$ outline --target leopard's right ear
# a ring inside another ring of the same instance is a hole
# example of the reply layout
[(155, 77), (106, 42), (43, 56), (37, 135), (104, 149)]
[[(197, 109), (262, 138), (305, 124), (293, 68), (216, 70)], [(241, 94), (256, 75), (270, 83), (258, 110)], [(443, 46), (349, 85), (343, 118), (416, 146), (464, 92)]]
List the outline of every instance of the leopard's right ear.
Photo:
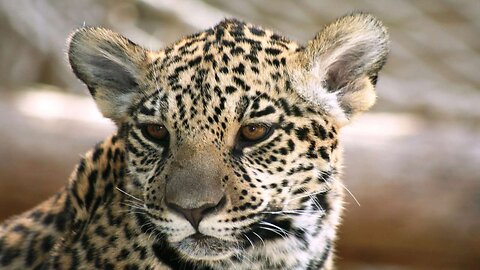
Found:
[(148, 54), (146, 50), (119, 34), (107, 29), (90, 27), (86, 27), (78, 30), (71, 35), (69, 42), (68, 56), (70, 64), (76, 76), (86, 84), (98, 107), (104, 116), (112, 119), (117, 123), (126, 117), (129, 108), (139, 97), (139, 92), (146, 73), (148, 60)]
[(321, 108), (336, 119), (340, 125), (345, 125), (355, 116), (369, 109), (375, 102), (376, 97), (375, 86), (379, 72), (384, 65), (389, 51), (389, 39), (387, 31), (382, 22), (370, 14), (362, 13), (353, 13), (340, 18), (326, 26), (316, 37), (309, 41), (304, 48), (298, 51), (292, 61), (290, 74), (294, 88), (305, 100)]

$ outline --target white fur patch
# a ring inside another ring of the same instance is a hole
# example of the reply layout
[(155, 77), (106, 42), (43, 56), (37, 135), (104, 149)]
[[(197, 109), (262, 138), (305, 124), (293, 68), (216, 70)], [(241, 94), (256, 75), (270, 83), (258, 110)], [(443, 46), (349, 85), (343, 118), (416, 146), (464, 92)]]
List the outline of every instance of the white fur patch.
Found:
[(328, 92), (323, 86), (322, 74), (325, 72), (320, 71), (321, 67), (317, 64), (312, 69), (309, 73), (305, 74), (303, 70), (294, 70), (292, 76), (293, 85), (298, 94), (308, 102), (309, 102), (324, 109), (327, 113), (336, 118), (341, 125), (348, 123), (348, 119), (340, 105), (337, 94)]

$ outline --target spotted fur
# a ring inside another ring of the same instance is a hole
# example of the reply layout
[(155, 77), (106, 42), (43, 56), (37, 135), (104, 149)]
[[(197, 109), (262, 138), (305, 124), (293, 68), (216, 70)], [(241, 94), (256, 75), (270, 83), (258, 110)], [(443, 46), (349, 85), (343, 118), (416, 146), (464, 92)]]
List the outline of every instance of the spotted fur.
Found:
[[(81, 28), (71, 36), (69, 51), (69, 60), (76, 75), (87, 85), (101, 112), (117, 124), (118, 132), (98, 145), (81, 160), (65, 188), (49, 200), (29, 211), (6, 221), (0, 228), (0, 268), (7, 269), (332, 269), (334, 243), (341, 213), (344, 187), (339, 178), (342, 164), (339, 131), (352, 117), (373, 105), (375, 98), (374, 87), (378, 72), (384, 64), (388, 49), (388, 37), (382, 24), (371, 15), (358, 13), (345, 16), (330, 24), (306, 45), (301, 46), (276, 33), (233, 19), (227, 19), (210, 29), (185, 38), (160, 51), (147, 51), (117, 33), (101, 28)], [(165, 193), (170, 184), (182, 197), (182, 203), (197, 207), (199, 195), (208, 198), (212, 185), (218, 185), (225, 199), (203, 218), (196, 229), (185, 217), (166, 204)], [(267, 125), (272, 132), (265, 140), (249, 145), (239, 144), (239, 128), (249, 124)], [(163, 124), (169, 131), (169, 140), (159, 143), (148, 138), (141, 128), (146, 124)]]

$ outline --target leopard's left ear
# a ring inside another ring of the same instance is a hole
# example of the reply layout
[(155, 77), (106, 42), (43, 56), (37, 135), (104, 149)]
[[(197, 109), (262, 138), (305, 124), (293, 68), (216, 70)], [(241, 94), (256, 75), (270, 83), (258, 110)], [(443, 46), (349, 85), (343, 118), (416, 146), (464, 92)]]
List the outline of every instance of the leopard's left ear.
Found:
[(341, 125), (345, 124), (356, 114), (368, 110), (375, 102), (376, 96), (374, 88), (379, 70), (384, 66), (389, 49), (389, 43), (387, 31), (380, 21), (371, 15), (363, 13), (357, 13), (345, 16), (328, 25), (312, 40), (301, 50), (296, 53), (290, 66), (290, 74), (294, 89), (305, 99), (323, 108), (326, 112), (335, 117)]

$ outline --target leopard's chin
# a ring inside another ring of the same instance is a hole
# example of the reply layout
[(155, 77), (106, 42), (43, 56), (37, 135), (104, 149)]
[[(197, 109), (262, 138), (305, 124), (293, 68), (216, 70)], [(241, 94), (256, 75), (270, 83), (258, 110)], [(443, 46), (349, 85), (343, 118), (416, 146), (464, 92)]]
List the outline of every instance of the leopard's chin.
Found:
[(198, 261), (218, 261), (222, 260), (227, 259), (234, 255), (237, 250), (235, 243), (227, 241), (210, 236), (205, 235), (198, 233), (191, 235), (178, 242), (171, 243), (174, 248), (180, 252), (186, 259)]

